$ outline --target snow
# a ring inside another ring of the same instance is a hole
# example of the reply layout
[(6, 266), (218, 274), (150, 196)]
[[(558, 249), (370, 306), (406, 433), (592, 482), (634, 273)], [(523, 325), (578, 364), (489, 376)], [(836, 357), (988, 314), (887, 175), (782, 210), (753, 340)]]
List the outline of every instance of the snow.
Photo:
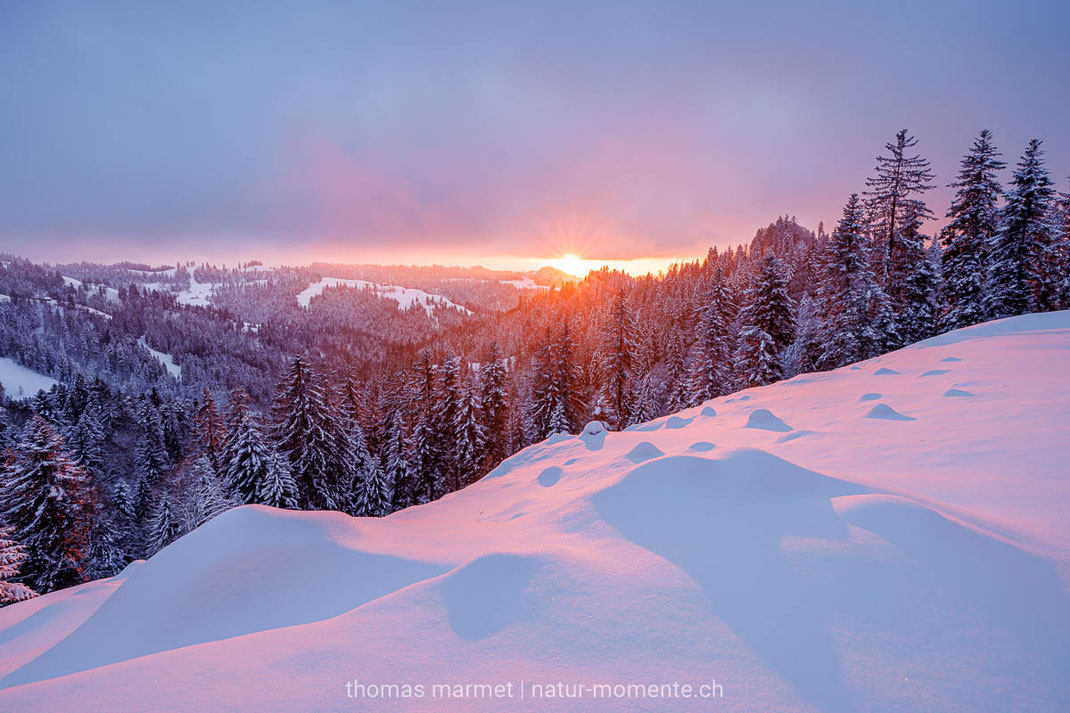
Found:
[(509, 280), (500, 280), (502, 284), (510, 285), (517, 289), (535, 289), (550, 290), (549, 286), (536, 283), (529, 276), (525, 276), (519, 279)]
[(193, 271), (189, 271), (189, 277), (190, 285), (188, 289), (180, 291), (176, 293), (176, 300), (181, 304), (185, 305), (206, 307), (210, 305), (210, 299), (215, 287), (214, 283), (200, 283), (196, 279)]
[(172, 355), (152, 349), (148, 344), (143, 335), (137, 342), (144, 348), (165, 367), (170, 374), (176, 379), (181, 379), (181, 366), (175, 363)]
[(392, 285), (386, 285), (360, 280), (325, 277), (314, 283), (297, 295), (299, 305), (306, 308), (310, 305), (312, 298), (321, 295), (325, 288), (342, 286), (350, 288), (369, 289), (382, 297), (391, 299), (397, 302), (401, 310), (416, 304), (422, 305), (429, 317), (433, 315), (435, 305), (459, 310), (465, 314), (472, 314), (470, 310), (454, 303), (445, 297), (428, 293), (422, 290)]
[(3, 386), (5, 394), (10, 398), (19, 399), (34, 396), (37, 392), (42, 390), (47, 391), (60, 382), (54, 379), (31, 370), (7, 357), (0, 357), (0, 382)]
[[(85, 284), (90, 291), (94, 292), (99, 289), (100, 285), (94, 283), (84, 283), (78, 279), (66, 276), (62, 276), (63, 281), (67, 284), (77, 289)], [(108, 301), (115, 302), (120, 302), (118, 290), (110, 287), (105, 287), (105, 297)]]
[[(1065, 462), (1070, 455), (1069, 312), (1003, 320), (944, 335), (861, 365), (792, 379), (680, 412), (681, 426), (613, 433), (595, 420), (578, 436), (557, 436), (510, 457), (479, 483), (435, 502), (377, 520), (249, 506), (229, 511), (172, 544), (117, 582), (109, 579), (0, 609), (0, 711), (456, 710), (667, 711), (679, 710), (871, 712), (937, 710), (966, 713), (1070, 710), (1070, 490)], [(352, 700), (344, 685), (354, 679), (370, 684), (541, 682), (722, 684), (718, 701)], [(911, 421), (868, 418), (881, 405)], [(939, 363), (948, 373), (918, 378)], [(943, 397), (965, 386), (970, 398)]]

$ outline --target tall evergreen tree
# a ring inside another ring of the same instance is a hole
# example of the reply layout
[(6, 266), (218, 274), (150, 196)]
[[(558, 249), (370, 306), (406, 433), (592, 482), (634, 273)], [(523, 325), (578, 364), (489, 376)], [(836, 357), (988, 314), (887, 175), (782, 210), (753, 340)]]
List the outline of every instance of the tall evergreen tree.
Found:
[(202, 392), (202, 401), (198, 409), (195, 424), (196, 453), (206, 457), (214, 470), (218, 473), (223, 469), (221, 454), (226, 430), (224, 422), (214, 398), (208, 388), (204, 388)]
[(703, 300), (698, 310), (699, 324), (696, 365), (693, 381), (694, 403), (700, 403), (731, 391), (731, 373), (733, 349), (729, 320), (732, 313), (730, 306), (731, 298), (722, 269), (719, 265), (714, 270)]
[[(506, 370), (497, 342), (492, 342), (486, 357), (479, 370), (481, 394), (483, 425), (486, 436), (486, 449), (489, 467), (493, 467), (509, 455), (508, 412), (508, 396), (506, 388)], [(395, 475), (395, 490), (398, 482)]]
[(1044, 162), (1040, 141), (1035, 139), (1030, 142), (1013, 175), (998, 229), (992, 239), (988, 269), (989, 292), (987, 313), (992, 317), (1003, 317), (1022, 314), (1033, 308), (1047, 309), (1052, 291), (1053, 277), (1048, 273), (1046, 255), (1052, 242), (1051, 208), (1054, 195), (1053, 183)]
[[(276, 489), (274, 485), (280, 475), (272, 471), (276, 464), (273, 460), (273, 454), (264, 439), (248, 406), (246, 394), (240, 389), (231, 394), (226, 436), (222, 452), (222, 460), (225, 465), (224, 478), (229, 491), (242, 503), (276, 504), (276, 502), (264, 503), (261, 497), (264, 492), (274, 498)], [(283, 480), (289, 480), (288, 472)]]
[(631, 425), (634, 407), (635, 351), (635, 333), (634, 316), (623, 289), (618, 289), (612, 298), (606, 322), (606, 330), (602, 347), (603, 384), (602, 395), (608, 411), (605, 415), (610, 424), (620, 428)]
[(872, 357), (880, 352), (885, 330), (881, 326), (882, 316), (890, 320), (888, 300), (877, 283), (873, 267), (872, 246), (865, 229), (863, 210), (857, 194), (852, 194), (844, 207), (841, 219), (831, 235), (827, 239), (820, 259), (821, 281), (818, 295), (823, 349), (817, 363), (823, 368), (831, 368)]
[(985, 128), (976, 138), (969, 153), (963, 157), (957, 180), (948, 186), (958, 189), (946, 216), (950, 220), (941, 233), (943, 277), (943, 299), (946, 310), (942, 317), (942, 326), (949, 330), (968, 326), (985, 320), (985, 288), (988, 265), (988, 250), (999, 224), (999, 200), (1003, 192), (997, 175), (1006, 165), (992, 141), (992, 133)]
[(17, 602), (36, 597), (37, 593), (33, 589), (18, 581), (21, 567), (28, 557), (24, 549), (14, 538), (13, 528), (8, 527), (0, 527), (0, 606)]
[(313, 370), (301, 356), (291, 359), (289, 370), (281, 382), (276, 403), (278, 447), (288, 460), (291, 474), (297, 484), (298, 506), (304, 509), (344, 509), (348, 503), (347, 483), (342, 484), (331, 462), (337, 454), (337, 444), (329, 427), (325, 396)]
[(934, 331), (937, 312), (937, 278), (926, 249), (926, 237), (921, 231), (924, 222), (934, 216), (921, 196), (933, 187), (934, 176), (927, 160), (912, 152), (918, 141), (904, 130), (897, 133), (895, 143), (885, 144), (890, 156), (879, 156), (874, 176), (867, 179), (867, 201), (868, 219), (877, 245), (881, 246), (883, 285), (896, 317), (896, 336), (899, 342), (891, 344), (893, 348), (928, 336)]
[(29, 423), (12, 459), (4, 466), (3, 487), (0, 491), (0, 520), (13, 527), (17, 538), (31, 555), (23, 570), (23, 576), (36, 591), (45, 592), (79, 583), (85, 558), (87, 528), (83, 511), (87, 478), (85, 471), (73, 461), (65, 451), (63, 438), (42, 418), (36, 415)]
[(382, 469), (387, 482), (392, 484), (392, 495), (391, 510), (403, 509), (416, 503), (417, 485), (410, 463), (410, 447), (406, 436), (404, 420), (400, 409), (394, 409), (390, 415), (382, 445)]
[(793, 304), (787, 290), (787, 281), (781, 261), (772, 253), (768, 253), (762, 263), (761, 269), (752, 286), (746, 293), (746, 305), (739, 315), (742, 323), (741, 343), (738, 353), (737, 361), (742, 371), (742, 382), (748, 386), (765, 385), (783, 377), (783, 351), (794, 339), (796, 325), (792, 312)]
[(481, 422), (478, 400), (474, 384), (470, 384), (463, 391), (454, 430), (457, 439), (456, 446), (455, 464), (457, 475), (455, 479), (456, 488), (464, 487), (476, 480), (484, 474), (486, 435)]

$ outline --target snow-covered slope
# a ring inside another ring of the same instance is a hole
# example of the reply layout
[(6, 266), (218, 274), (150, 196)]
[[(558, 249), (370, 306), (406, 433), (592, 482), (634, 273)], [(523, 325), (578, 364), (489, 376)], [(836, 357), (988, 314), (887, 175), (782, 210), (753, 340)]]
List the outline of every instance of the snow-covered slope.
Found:
[[(224, 514), (115, 580), (92, 584), (0, 609), (0, 710), (127, 711), (551, 710), (556, 711), (1053, 711), (1070, 709), (1070, 477), (1065, 466), (1070, 456), (1070, 312), (1015, 318), (962, 330), (862, 364), (747, 391), (617, 434), (591, 427), (579, 436), (560, 436), (516, 454), (478, 484), (435, 503), (374, 520), (246, 507)], [(713, 679), (723, 689), (718, 701), (626, 698), (531, 700), (531, 683), (598, 685), (704, 684)], [(513, 700), (432, 698), (433, 684), (512, 684)], [(420, 700), (351, 700), (345, 684), (362, 683), (424, 685)]]
[(415, 304), (421, 305), (429, 316), (433, 316), (434, 307), (439, 306), (456, 309), (466, 314), (471, 314), (470, 310), (454, 303), (445, 297), (428, 293), (422, 290), (394, 285), (384, 285), (363, 280), (323, 277), (298, 294), (296, 298), (300, 305), (307, 308), (313, 298), (322, 294), (326, 287), (345, 287), (371, 290), (382, 297), (391, 299), (397, 302), (400, 309), (406, 309)]
[(19, 364), (8, 357), (0, 357), (0, 382), (7, 396), (14, 399), (20, 399), (35, 395), (38, 391), (50, 389), (59, 382), (50, 377), (38, 373)]

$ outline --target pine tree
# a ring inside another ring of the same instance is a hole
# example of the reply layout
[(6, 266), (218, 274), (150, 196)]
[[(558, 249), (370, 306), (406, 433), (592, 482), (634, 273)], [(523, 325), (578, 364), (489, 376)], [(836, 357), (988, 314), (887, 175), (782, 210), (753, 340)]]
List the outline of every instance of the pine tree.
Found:
[(136, 461), (139, 480), (136, 507), (139, 517), (145, 513), (144, 495), (155, 487), (162, 478), (168, 467), (167, 455), (163, 442), (163, 434), (158, 410), (150, 401), (144, 400), (137, 411), (140, 427), (136, 453)]
[(4, 467), (3, 487), (0, 491), (0, 520), (13, 527), (17, 538), (30, 554), (22, 575), (36, 591), (45, 592), (79, 583), (85, 558), (86, 530), (83, 507), (87, 478), (85, 471), (72, 460), (65, 451), (63, 439), (42, 417), (36, 415), (30, 422), (12, 458)]
[(793, 304), (787, 290), (787, 281), (782, 263), (772, 252), (763, 259), (761, 270), (750, 289), (746, 293), (747, 304), (740, 314), (742, 324), (741, 343), (737, 359), (742, 369), (742, 380), (746, 386), (765, 385), (783, 377), (782, 351), (794, 340), (796, 325), (792, 312)]
[(673, 325), (669, 329), (669, 337), (666, 349), (666, 408), (671, 414), (693, 405), (691, 382), (688, 372), (686, 349), (681, 340), (680, 330)]
[[(208, 456), (205, 454), (198, 457), (193, 463), (190, 469), (190, 478), (196, 490), (194, 514), (192, 526), (197, 527), (228, 510), (231, 506), (231, 502), (226, 493), (224, 485), (217, 472), (213, 467)], [(218, 456), (222, 461), (222, 452)]]
[(1070, 309), (1070, 192), (1060, 194), (1060, 198), (1057, 206), (1056, 219), (1058, 233), (1059, 237), (1056, 244), (1055, 253), (1057, 261), (1061, 266), (1061, 277), (1059, 289), (1058, 309)]
[(393, 484), (391, 509), (396, 510), (415, 504), (417, 485), (409, 460), (409, 445), (406, 437), (404, 419), (400, 409), (395, 409), (390, 416), (382, 445), (383, 471), (387, 482)]
[(882, 247), (884, 287), (896, 316), (896, 347), (928, 336), (934, 331), (937, 312), (936, 293), (937, 285), (935, 272), (926, 252), (926, 237), (921, 231), (924, 222), (934, 216), (921, 197), (925, 192), (932, 189), (935, 176), (930, 170), (928, 161), (916, 154), (908, 155), (918, 141), (904, 129), (897, 134), (895, 143), (885, 144), (891, 156), (878, 156), (875, 176), (867, 179), (867, 204), (869, 223), (877, 242)]
[(383, 469), (375, 465), (361, 481), (357, 497), (356, 510), (356, 515), (366, 517), (381, 517), (386, 515), (390, 512), (391, 504), (393, 498), (389, 479)]
[(183, 534), (180, 523), (174, 512), (170, 494), (165, 492), (154, 502), (151, 509), (148, 524), (146, 547), (146, 556), (151, 557)]
[(992, 141), (992, 133), (985, 128), (974, 142), (969, 153), (963, 157), (957, 180), (948, 186), (958, 189), (946, 216), (950, 220), (941, 232), (943, 279), (943, 298), (946, 308), (941, 321), (943, 327), (948, 330), (969, 326), (985, 320), (985, 290), (989, 246), (992, 242), (999, 224), (999, 201), (1003, 191), (996, 175), (1006, 166)]
[[(493, 467), (508, 456), (509, 439), (508, 428), (508, 398), (506, 388), (506, 370), (497, 343), (492, 341), (486, 358), (481, 366), (479, 373), (480, 378), (483, 425), (486, 436), (486, 449), (489, 468)], [(396, 491), (400, 482), (395, 474), (394, 481)]]
[(415, 487), (414, 500), (415, 504), (431, 502), (444, 491), (444, 479), (442, 473), (442, 462), (435, 444), (434, 430), (428, 414), (423, 413), (418, 420), (414, 433)]
[(268, 466), (266, 476), (260, 481), (256, 496), (256, 502), (273, 507), (285, 509), (295, 509), (297, 500), (297, 487), (289, 471), (289, 464), (286, 458), (274, 451), (270, 451), (268, 458)]
[(724, 394), (731, 390), (731, 360), (733, 351), (728, 320), (731, 310), (729, 306), (731, 299), (722, 270), (719, 266), (714, 271), (702, 302), (698, 310), (699, 323), (698, 352), (693, 383), (694, 403), (700, 403)]
[(880, 321), (883, 314), (889, 321), (887, 298), (878, 285), (872, 262), (872, 247), (865, 229), (863, 213), (857, 194), (852, 194), (844, 208), (841, 220), (826, 241), (820, 260), (821, 281), (818, 294), (823, 350), (816, 362), (822, 368), (832, 368), (869, 358), (880, 353), (887, 327), (882, 327)]
[(457, 414), (454, 431), (456, 435), (455, 467), (457, 474), (455, 480), (457, 488), (464, 487), (482, 477), (485, 460), (485, 445), (486, 435), (481, 422), (478, 404), (474, 386), (470, 384), (463, 392)]
[(989, 316), (996, 318), (1022, 314), (1034, 309), (1047, 309), (1053, 289), (1053, 277), (1048, 273), (1046, 255), (1052, 242), (1051, 208), (1054, 195), (1053, 183), (1045, 166), (1040, 141), (1033, 139), (1029, 144), (1014, 173), (999, 227), (992, 239), (988, 269), (989, 292), (987, 303)]
[(635, 357), (634, 317), (623, 289), (619, 289), (614, 296), (610, 306), (606, 327), (605, 339), (602, 346), (603, 398), (608, 410), (607, 417), (611, 424), (619, 429), (631, 424), (633, 412), (635, 379), (634, 365)]
[(225, 465), (224, 479), (230, 492), (242, 503), (260, 503), (261, 490), (269, 487), (268, 482), (272, 477), (272, 454), (264, 440), (252, 414), (249, 410), (245, 393), (239, 389), (232, 393), (227, 426), (227, 432), (222, 451), (222, 461)]
[(15, 541), (13, 529), (9, 527), (0, 527), (0, 606), (25, 600), (38, 596), (32, 588), (15, 580), (19, 579), (20, 567), (28, 557), (23, 547)]
[(449, 479), (448, 485), (450, 492), (460, 488), (457, 454), (458, 437), (457, 428), (461, 400), (459, 366), (459, 358), (447, 357), (443, 362), (440, 369), (431, 422), (433, 437), (437, 452), (442, 459), (442, 471)]
[(198, 409), (195, 424), (195, 431), (196, 453), (207, 457), (212, 467), (217, 473), (223, 469), (221, 454), (226, 428), (210, 389), (204, 388), (202, 392), (202, 402)]
[(292, 359), (289, 369), (280, 386), (276, 403), (278, 444), (280, 450), (286, 457), (290, 467), (290, 472), (297, 485), (298, 506), (303, 509), (344, 509), (348, 500), (347, 485), (339, 482), (337, 470), (332, 467), (337, 451), (334, 435), (329, 428), (327, 409), (324, 392), (316, 380), (314, 370), (299, 356)]

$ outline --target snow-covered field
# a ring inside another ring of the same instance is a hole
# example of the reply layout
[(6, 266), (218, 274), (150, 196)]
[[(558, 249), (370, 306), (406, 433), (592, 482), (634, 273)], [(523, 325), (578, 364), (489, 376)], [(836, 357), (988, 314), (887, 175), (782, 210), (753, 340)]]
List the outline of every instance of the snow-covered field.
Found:
[(0, 357), (0, 382), (3, 386), (5, 394), (10, 398), (19, 399), (32, 396), (41, 390), (48, 390), (58, 383), (55, 379), (38, 373), (19, 364), (7, 357)]
[(175, 363), (173, 356), (167, 353), (161, 352), (154, 349), (149, 346), (143, 335), (137, 342), (144, 348), (156, 359), (160, 362), (175, 379), (181, 379), (181, 366)]
[(406, 309), (415, 304), (421, 305), (429, 316), (433, 316), (434, 306), (439, 306), (456, 309), (466, 314), (471, 314), (470, 310), (454, 303), (445, 297), (428, 293), (422, 290), (394, 285), (385, 285), (362, 280), (325, 277), (312, 284), (297, 295), (297, 302), (303, 307), (308, 307), (313, 297), (321, 295), (325, 288), (341, 286), (360, 289), (370, 289), (378, 295), (396, 301), (401, 309)]
[[(1044, 711), (1070, 711), (1070, 384), (1070, 312), (1015, 318), (958, 331), (865, 363), (750, 390), (623, 432), (559, 436), (514, 455), (478, 484), (431, 504), (373, 520), (245, 506), (219, 517), (120, 576), (0, 609), (0, 710), (26, 711), (701, 711)], [(532, 684), (624, 685), (707, 684), (722, 686), (718, 700), (626, 698), (532, 699)], [(513, 699), (433, 699), (434, 684), (510, 684)], [(423, 699), (349, 699), (346, 683), (423, 685)]]

